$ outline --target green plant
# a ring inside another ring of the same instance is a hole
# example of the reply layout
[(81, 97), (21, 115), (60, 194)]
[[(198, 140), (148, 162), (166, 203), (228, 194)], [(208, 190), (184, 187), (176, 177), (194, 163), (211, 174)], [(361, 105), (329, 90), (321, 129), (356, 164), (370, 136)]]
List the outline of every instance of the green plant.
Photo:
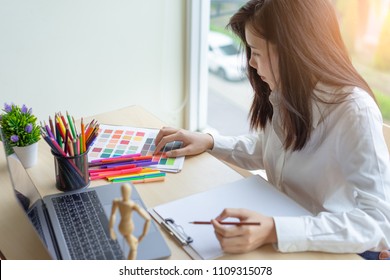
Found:
[(30, 145), (40, 140), (40, 127), (37, 123), (37, 119), (32, 113), (32, 109), (27, 108), (25, 104), (21, 107), (13, 104), (9, 105), (10, 104), (5, 103), (3, 111), (4, 113), (0, 115), (0, 126), (3, 132), (5, 139), (11, 147), (17, 146), (21, 147)]

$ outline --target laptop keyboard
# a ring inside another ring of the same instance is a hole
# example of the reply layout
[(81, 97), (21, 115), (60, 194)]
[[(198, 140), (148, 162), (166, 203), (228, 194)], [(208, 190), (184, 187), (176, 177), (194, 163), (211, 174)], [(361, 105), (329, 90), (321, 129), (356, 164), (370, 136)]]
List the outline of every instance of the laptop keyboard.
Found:
[(117, 241), (110, 238), (108, 229), (109, 223), (107, 216), (105, 215), (103, 207), (95, 191), (90, 191), (77, 194), (72, 194), (55, 198), (52, 198), (55, 209), (72, 259), (76, 260), (87, 259), (123, 259), (123, 253)]

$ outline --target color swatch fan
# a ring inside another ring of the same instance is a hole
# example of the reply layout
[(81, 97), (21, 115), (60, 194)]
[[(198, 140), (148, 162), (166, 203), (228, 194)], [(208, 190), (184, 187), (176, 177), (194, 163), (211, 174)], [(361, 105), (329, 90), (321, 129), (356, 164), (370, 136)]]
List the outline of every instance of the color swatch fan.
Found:
[[(154, 141), (159, 131), (158, 129), (141, 128), (125, 126), (121, 126), (100, 124), (99, 128), (99, 132), (94, 142), (90, 147), (88, 157), (90, 162), (93, 160), (105, 158), (110, 158), (130, 154), (140, 153), (144, 156), (152, 156), (155, 150), (155, 145)], [(159, 163), (150, 167), (152, 167), (159, 170), (169, 172), (180, 172), (183, 166), (185, 157), (168, 158), (164, 155), (168, 151), (182, 147), (182, 142), (174, 141), (166, 145), (160, 154), (153, 156), (153, 160)]]

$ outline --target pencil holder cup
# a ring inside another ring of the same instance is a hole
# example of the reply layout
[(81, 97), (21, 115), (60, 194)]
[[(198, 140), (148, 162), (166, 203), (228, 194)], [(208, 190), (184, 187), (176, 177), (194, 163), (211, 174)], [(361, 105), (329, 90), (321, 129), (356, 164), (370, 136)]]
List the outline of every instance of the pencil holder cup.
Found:
[(55, 169), (56, 183), (56, 188), (61, 191), (71, 191), (87, 187), (90, 183), (88, 168), (88, 152), (75, 156), (64, 156), (56, 153), (52, 151), (54, 158)]

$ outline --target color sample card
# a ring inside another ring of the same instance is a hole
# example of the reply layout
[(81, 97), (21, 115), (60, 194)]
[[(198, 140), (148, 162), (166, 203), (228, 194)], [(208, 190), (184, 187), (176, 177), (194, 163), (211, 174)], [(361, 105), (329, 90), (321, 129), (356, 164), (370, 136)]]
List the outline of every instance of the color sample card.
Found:
[(182, 147), (182, 142), (176, 141), (167, 144), (160, 154), (154, 156), (153, 155), (155, 148), (154, 140), (160, 130), (154, 129), (110, 125), (100, 124), (98, 135), (89, 150), (88, 157), (90, 162), (95, 159), (108, 158), (131, 154), (140, 153), (144, 156), (153, 156), (153, 159), (152, 160), (159, 163), (150, 167), (169, 172), (179, 172), (183, 166), (185, 157), (169, 158), (165, 157), (165, 152)]

